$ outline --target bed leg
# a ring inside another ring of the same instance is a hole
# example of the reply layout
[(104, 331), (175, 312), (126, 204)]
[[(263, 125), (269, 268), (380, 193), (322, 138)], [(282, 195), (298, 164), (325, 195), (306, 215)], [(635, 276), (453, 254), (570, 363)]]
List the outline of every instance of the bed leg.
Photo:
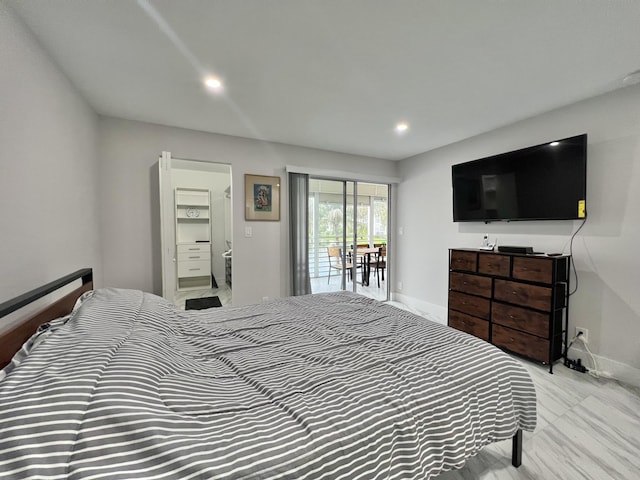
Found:
[(512, 439), (512, 465), (517, 468), (521, 465), (522, 455), (522, 430), (518, 429)]

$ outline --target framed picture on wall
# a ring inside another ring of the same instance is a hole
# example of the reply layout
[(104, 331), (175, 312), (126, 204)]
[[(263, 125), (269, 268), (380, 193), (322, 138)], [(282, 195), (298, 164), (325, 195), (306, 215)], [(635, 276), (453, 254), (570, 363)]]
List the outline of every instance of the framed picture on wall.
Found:
[(280, 177), (245, 174), (245, 220), (252, 221), (280, 221)]

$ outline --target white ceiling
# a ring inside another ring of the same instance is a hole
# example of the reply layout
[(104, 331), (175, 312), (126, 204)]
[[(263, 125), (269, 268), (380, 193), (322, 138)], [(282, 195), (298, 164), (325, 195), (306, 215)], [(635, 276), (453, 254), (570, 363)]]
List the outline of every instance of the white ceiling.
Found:
[[(625, 75), (640, 68), (640, 0), (110, 0), (2, 0), (13, 6), (47, 51), (99, 114), (186, 128), (390, 159), (401, 159), (487, 131), (589, 97), (622, 87)], [(226, 86), (223, 94), (208, 93), (201, 83), (206, 73), (220, 77)], [(405, 135), (397, 135), (392, 128), (399, 121), (408, 121), (411, 127)]]

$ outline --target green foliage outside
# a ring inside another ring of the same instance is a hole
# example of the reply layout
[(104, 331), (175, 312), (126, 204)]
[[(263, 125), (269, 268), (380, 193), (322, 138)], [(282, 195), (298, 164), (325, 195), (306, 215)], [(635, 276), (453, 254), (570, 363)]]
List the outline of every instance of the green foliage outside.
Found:
[[(314, 211), (313, 199), (310, 199), (310, 240), (317, 236), (322, 245), (339, 244), (343, 241), (344, 227), (342, 204), (321, 201), (317, 207), (318, 222), (318, 232), (313, 231), (315, 223), (313, 219)], [(388, 215), (386, 201), (373, 201), (373, 209), (375, 230), (374, 235), (374, 243), (386, 243), (386, 231)], [(358, 216), (357, 231), (357, 243), (369, 243), (369, 223), (370, 207), (366, 205), (359, 205), (357, 212)], [(353, 205), (347, 205), (346, 214), (347, 214), (346, 229), (347, 243), (352, 243), (353, 233), (353, 215), (354, 209)]]

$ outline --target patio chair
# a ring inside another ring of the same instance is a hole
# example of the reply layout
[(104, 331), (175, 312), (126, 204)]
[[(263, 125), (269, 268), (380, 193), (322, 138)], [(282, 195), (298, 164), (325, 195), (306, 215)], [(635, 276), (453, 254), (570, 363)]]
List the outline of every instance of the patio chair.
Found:
[(374, 258), (370, 261), (370, 266), (375, 269), (375, 271), (378, 283), (378, 287), (380, 287), (380, 274), (383, 282), (385, 280), (384, 276), (384, 272), (386, 268), (386, 244), (374, 244), (374, 247), (378, 247), (378, 253), (376, 253)]
[[(352, 280), (353, 265), (350, 261), (346, 261), (343, 266), (341, 248), (336, 246), (329, 246), (327, 248), (329, 263), (329, 267), (328, 284), (330, 283), (331, 273), (334, 268), (340, 272), (344, 269), (347, 269), (349, 272), (349, 279)], [(356, 268), (360, 268), (360, 265), (356, 265)]]

